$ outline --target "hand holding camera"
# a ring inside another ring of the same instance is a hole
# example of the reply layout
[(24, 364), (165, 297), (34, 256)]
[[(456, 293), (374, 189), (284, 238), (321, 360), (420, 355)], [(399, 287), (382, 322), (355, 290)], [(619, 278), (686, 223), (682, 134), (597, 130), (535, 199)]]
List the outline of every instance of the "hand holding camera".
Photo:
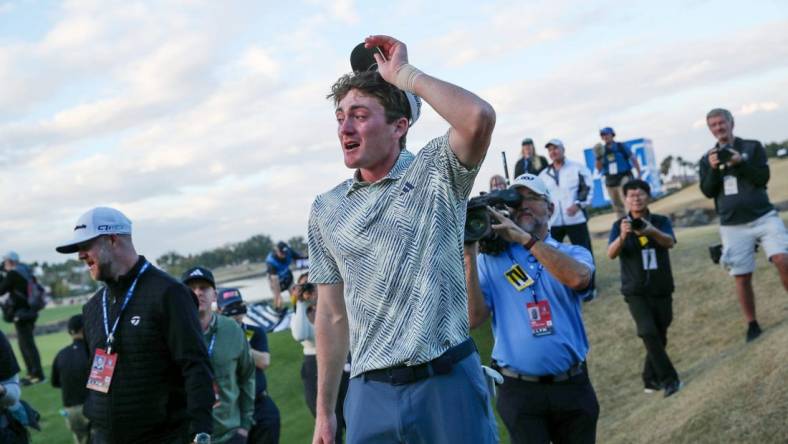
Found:
[(525, 244), (531, 239), (531, 235), (522, 229), (505, 214), (491, 207), (486, 208), (497, 222), (491, 225), (491, 228), (503, 239), (510, 242)]
[(729, 145), (718, 148), (714, 148), (709, 152), (708, 157), (709, 162), (712, 169), (723, 169), (734, 166), (742, 162), (743, 158), (739, 152), (735, 150)]
[(297, 300), (303, 302), (311, 302), (314, 298), (316, 292), (316, 288), (314, 284), (310, 283), (304, 283), (300, 284), (296, 284), (293, 288), (293, 292)]

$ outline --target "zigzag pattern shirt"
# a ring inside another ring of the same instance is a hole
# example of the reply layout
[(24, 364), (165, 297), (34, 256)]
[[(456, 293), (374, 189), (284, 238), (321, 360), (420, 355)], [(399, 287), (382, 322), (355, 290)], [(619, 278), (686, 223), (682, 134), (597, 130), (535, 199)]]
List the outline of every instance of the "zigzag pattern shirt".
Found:
[(374, 183), (361, 182), (358, 174), (316, 198), (312, 206), (309, 223), (310, 282), (321, 284), (344, 283), (344, 297), (348, 315), (352, 361), (351, 377), (367, 371), (401, 365), (415, 365), (430, 361), (466, 339), (469, 331), (462, 247), (467, 199), (480, 166), (469, 169), (462, 165), (451, 150), (447, 134), (431, 141), (416, 155), (404, 149), (387, 176)]

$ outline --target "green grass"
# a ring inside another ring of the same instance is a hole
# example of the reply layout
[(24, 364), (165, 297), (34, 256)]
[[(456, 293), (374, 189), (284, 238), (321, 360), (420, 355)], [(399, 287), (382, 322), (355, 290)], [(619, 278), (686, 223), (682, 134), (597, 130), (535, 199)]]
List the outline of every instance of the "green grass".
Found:
[[(35, 324), (38, 326), (43, 325), (58, 321), (65, 320), (76, 314), (81, 313), (82, 307), (81, 305), (69, 305), (65, 306), (62, 306), (47, 308), (39, 312), (39, 317)], [(13, 324), (4, 322), (0, 323), (0, 329), (6, 334), (15, 332)]]
[[(300, 369), (303, 356), (301, 346), (292, 339), (290, 331), (269, 334), (269, 344), (272, 355), (272, 364), (267, 373), (269, 392), (281, 411), (281, 443), (303, 443), (310, 442), (313, 430), (313, 419), (305, 404), (300, 376)], [(46, 383), (23, 388), (23, 398), (29, 401), (42, 415), (42, 431), (32, 433), (34, 443), (49, 444), (72, 444), (72, 438), (59, 414), (61, 403), (60, 392), (51, 386), (49, 379)], [(71, 342), (66, 332), (35, 337), (46, 373), (50, 376), (52, 361), (57, 351)], [(479, 328), (474, 333), (474, 337), (480, 349), (482, 356), (489, 358), (492, 345), (489, 328)], [(16, 340), (12, 342), (22, 367), (21, 356), (16, 346)], [(62, 311), (64, 318), (71, 315), (66, 311)]]

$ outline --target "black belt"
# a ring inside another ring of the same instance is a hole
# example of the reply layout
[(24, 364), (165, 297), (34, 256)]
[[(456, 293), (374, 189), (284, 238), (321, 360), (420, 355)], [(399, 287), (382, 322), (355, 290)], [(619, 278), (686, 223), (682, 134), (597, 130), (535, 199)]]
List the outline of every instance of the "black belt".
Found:
[(399, 366), (382, 369), (372, 370), (361, 374), (365, 380), (389, 383), (393, 385), (402, 385), (411, 383), (437, 375), (446, 374), (450, 373), (454, 365), (467, 357), (476, 351), (476, 346), (470, 337), (467, 340), (458, 345), (451, 348), (440, 356), (428, 362), (412, 366)]
[(550, 383), (566, 381), (572, 377), (584, 373), (585, 363), (582, 362), (573, 366), (568, 370), (559, 374), (551, 375), (534, 376), (520, 373), (511, 370), (507, 368), (500, 368), (499, 370), (501, 374), (507, 377), (524, 381), (550, 384)]

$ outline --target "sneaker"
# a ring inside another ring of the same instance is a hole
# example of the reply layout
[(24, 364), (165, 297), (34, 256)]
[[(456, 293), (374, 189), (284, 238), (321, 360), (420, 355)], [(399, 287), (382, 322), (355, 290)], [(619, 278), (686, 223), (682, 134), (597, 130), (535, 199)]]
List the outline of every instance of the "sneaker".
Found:
[(31, 377), (27, 376), (29, 377), (24, 377), (20, 379), (20, 385), (24, 386), (28, 386), (36, 384), (45, 382), (47, 378), (43, 377), (39, 377), (35, 376)]
[(30, 382), (33, 384), (37, 384), (42, 383), (46, 381), (46, 377), (44, 376), (40, 376), (42, 377), (35, 377), (31, 378)]
[(649, 380), (644, 383), (644, 393), (649, 394), (651, 394), (661, 390), (662, 389), (662, 385), (658, 382), (653, 380)]
[(683, 386), (683, 383), (679, 380), (675, 380), (671, 382), (670, 382), (665, 385), (664, 392), (664, 397), (666, 398), (674, 394), (680, 390)]
[(753, 321), (749, 323), (746, 335), (746, 342), (750, 342), (759, 337), (762, 331), (757, 321)]

